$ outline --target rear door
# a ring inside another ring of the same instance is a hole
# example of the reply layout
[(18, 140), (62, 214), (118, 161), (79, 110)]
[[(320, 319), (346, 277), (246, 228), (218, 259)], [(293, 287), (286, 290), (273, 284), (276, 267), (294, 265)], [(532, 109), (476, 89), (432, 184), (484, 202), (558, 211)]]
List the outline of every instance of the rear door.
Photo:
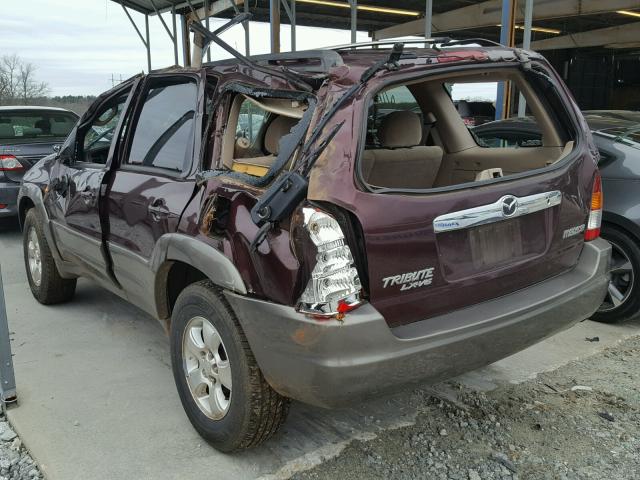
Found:
[(126, 84), (99, 100), (99, 104), (90, 111), (78, 126), (75, 136), (70, 137), (51, 172), (50, 194), (45, 197), (58, 247), (63, 259), (83, 266), (89, 275), (108, 284), (112, 283), (103, 246), (103, 231), (100, 219), (101, 203), (104, 179), (109, 169), (123, 126), (124, 114), (127, 110), (137, 81)]
[[(372, 305), (381, 312), (391, 327), (423, 320), (503, 296), (567, 271), (574, 266), (582, 249), (594, 172), (593, 160), (587, 153), (571, 162), (561, 162), (554, 168), (524, 177), (513, 176), (496, 181), (474, 182), (476, 174), (486, 168), (507, 166), (512, 159), (528, 158), (541, 150), (533, 148), (500, 148), (482, 147), (465, 135), (466, 129), (449, 98), (449, 109), (432, 110), (436, 119), (432, 137), (442, 138), (445, 124), (454, 125), (470, 151), (477, 152), (480, 159), (487, 159), (486, 165), (471, 159), (470, 180), (464, 185), (454, 179), (448, 184), (413, 193), (354, 190), (343, 179), (349, 177), (337, 161), (325, 173), (318, 168), (309, 188), (313, 199), (326, 199), (340, 205), (348, 205), (360, 222), (366, 259), (367, 292)], [(459, 151), (445, 145), (440, 172), (457, 168), (455, 162)], [(342, 140), (338, 139), (332, 158), (343, 159)], [(429, 108), (441, 97), (429, 96)], [(399, 110), (414, 110), (410, 105), (397, 105)], [(411, 172), (397, 172), (410, 178)]]
[(131, 301), (150, 311), (154, 300), (148, 293), (154, 289), (149, 262), (156, 243), (164, 234), (176, 231), (183, 211), (189, 202), (195, 190), (194, 167), (194, 158), (198, 158), (202, 127), (202, 97), (199, 77), (192, 75), (151, 75), (144, 86), (134, 115), (133, 127), (129, 133), (126, 150), (121, 157), (118, 165), (113, 169), (108, 186), (108, 245), (116, 277)]

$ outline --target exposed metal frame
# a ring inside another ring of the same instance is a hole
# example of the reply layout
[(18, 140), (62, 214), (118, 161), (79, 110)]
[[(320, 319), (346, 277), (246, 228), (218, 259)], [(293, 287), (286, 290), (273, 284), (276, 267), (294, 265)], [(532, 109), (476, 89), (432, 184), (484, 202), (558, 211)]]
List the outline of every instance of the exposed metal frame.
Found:
[(17, 398), (16, 384), (12, 356), (11, 345), (3, 286), (2, 282), (1, 267), (0, 270), (0, 401), (3, 412), (6, 408), (6, 404), (16, 402)]

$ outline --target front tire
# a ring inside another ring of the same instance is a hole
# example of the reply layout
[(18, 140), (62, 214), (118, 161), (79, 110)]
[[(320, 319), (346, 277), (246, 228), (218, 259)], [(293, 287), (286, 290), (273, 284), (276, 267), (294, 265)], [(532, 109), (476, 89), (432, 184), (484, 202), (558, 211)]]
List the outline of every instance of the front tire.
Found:
[(637, 315), (640, 310), (640, 280), (637, 276), (640, 271), (640, 249), (637, 244), (637, 240), (621, 229), (608, 225), (604, 225), (600, 236), (612, 244), (611, 277), (607, 294), (603, 303), (598, 310), (591, 318), (597, 321), (607, 323), (618, 323), (629, 319)]
[(172, 314), (170, 334), (172, 368), (178, 392), (187, 416), (199, 434), (220, 451), (227, 452), (248, 448), (258, 445), (271, 437), (285, 420), (288, 412), (289, 400), (275, 392), (265, 380), (258, 366), (238, 321), (220, 290), (209, 281), (205, 280), (193, 284), (184, 289), (178, 297)]
[(23, 236), (23, 249), (26, 272), (29, 285), (33, 295), (39, 302), (46, 305), (61, 303), (71, 300), (75, 292), (77, 279), (66, 279), (61, 277), (57, 268), (50, 249), (43, 231), (43, 221), (35, 209), (30, 209), (27, 213), (25, 218)]

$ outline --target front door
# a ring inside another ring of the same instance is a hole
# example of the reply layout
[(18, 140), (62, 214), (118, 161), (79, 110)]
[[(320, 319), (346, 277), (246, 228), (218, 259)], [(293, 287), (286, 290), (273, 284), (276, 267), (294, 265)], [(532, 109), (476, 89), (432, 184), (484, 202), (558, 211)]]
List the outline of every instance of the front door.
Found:
[(122, 127), (123, 113), (127, 110), (129, 101), (135, 82), (131, 82), (98, 100), (99, 104), (90, 110), (79, 124), (74, 137), (70, 137), (51, 172), (50, 191), (46, 198), (46, 205), (51, 219), (57, 246), (63, 259), (82, 266), (91, 277), (111, 284), (112, 280), (107, 267), (106, 251), (103, 247), (103, 231), (100, 214), (104, 180), (110, 166)]
[(200, 111), (198, 78), (191, 75), (157, 75), (150, 75), (144, 86), (133, 118), (137, 118), (127, 140), (128, 146), (113, 169), (108, 185), (108, 246), (115, 274), (131, 302), (148, 311), (153, 311), (154, 299), (149, 293), (154, 291), (153, 278), (149, 262), (157, 242), (163, 234), (176, 232), (183, 211), (194, 193), (193, 159), (197, 156), (202, 127)]

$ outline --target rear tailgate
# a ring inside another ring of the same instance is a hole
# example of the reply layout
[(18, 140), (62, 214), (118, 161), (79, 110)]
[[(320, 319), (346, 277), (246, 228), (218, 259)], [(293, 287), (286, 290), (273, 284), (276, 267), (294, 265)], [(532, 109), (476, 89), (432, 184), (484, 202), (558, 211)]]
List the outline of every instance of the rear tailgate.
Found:
[[(391, 327), (421, 320), (501, 296), (539, 282), (571, 269), (576, 263), (583, 246), (582, 228), (588, 216), (591, 186), (595, 169), (590, 156), (586, 151), (580, 158), (558, 169), (526, 178), (446, 192), (436, 192), (419, 196), (364, 193), (357, 214), (362, 226), (367, 255), (370, 301), (384, 316)], [(519, 204), (512, 213), (510, 208), (515, 200)]]

